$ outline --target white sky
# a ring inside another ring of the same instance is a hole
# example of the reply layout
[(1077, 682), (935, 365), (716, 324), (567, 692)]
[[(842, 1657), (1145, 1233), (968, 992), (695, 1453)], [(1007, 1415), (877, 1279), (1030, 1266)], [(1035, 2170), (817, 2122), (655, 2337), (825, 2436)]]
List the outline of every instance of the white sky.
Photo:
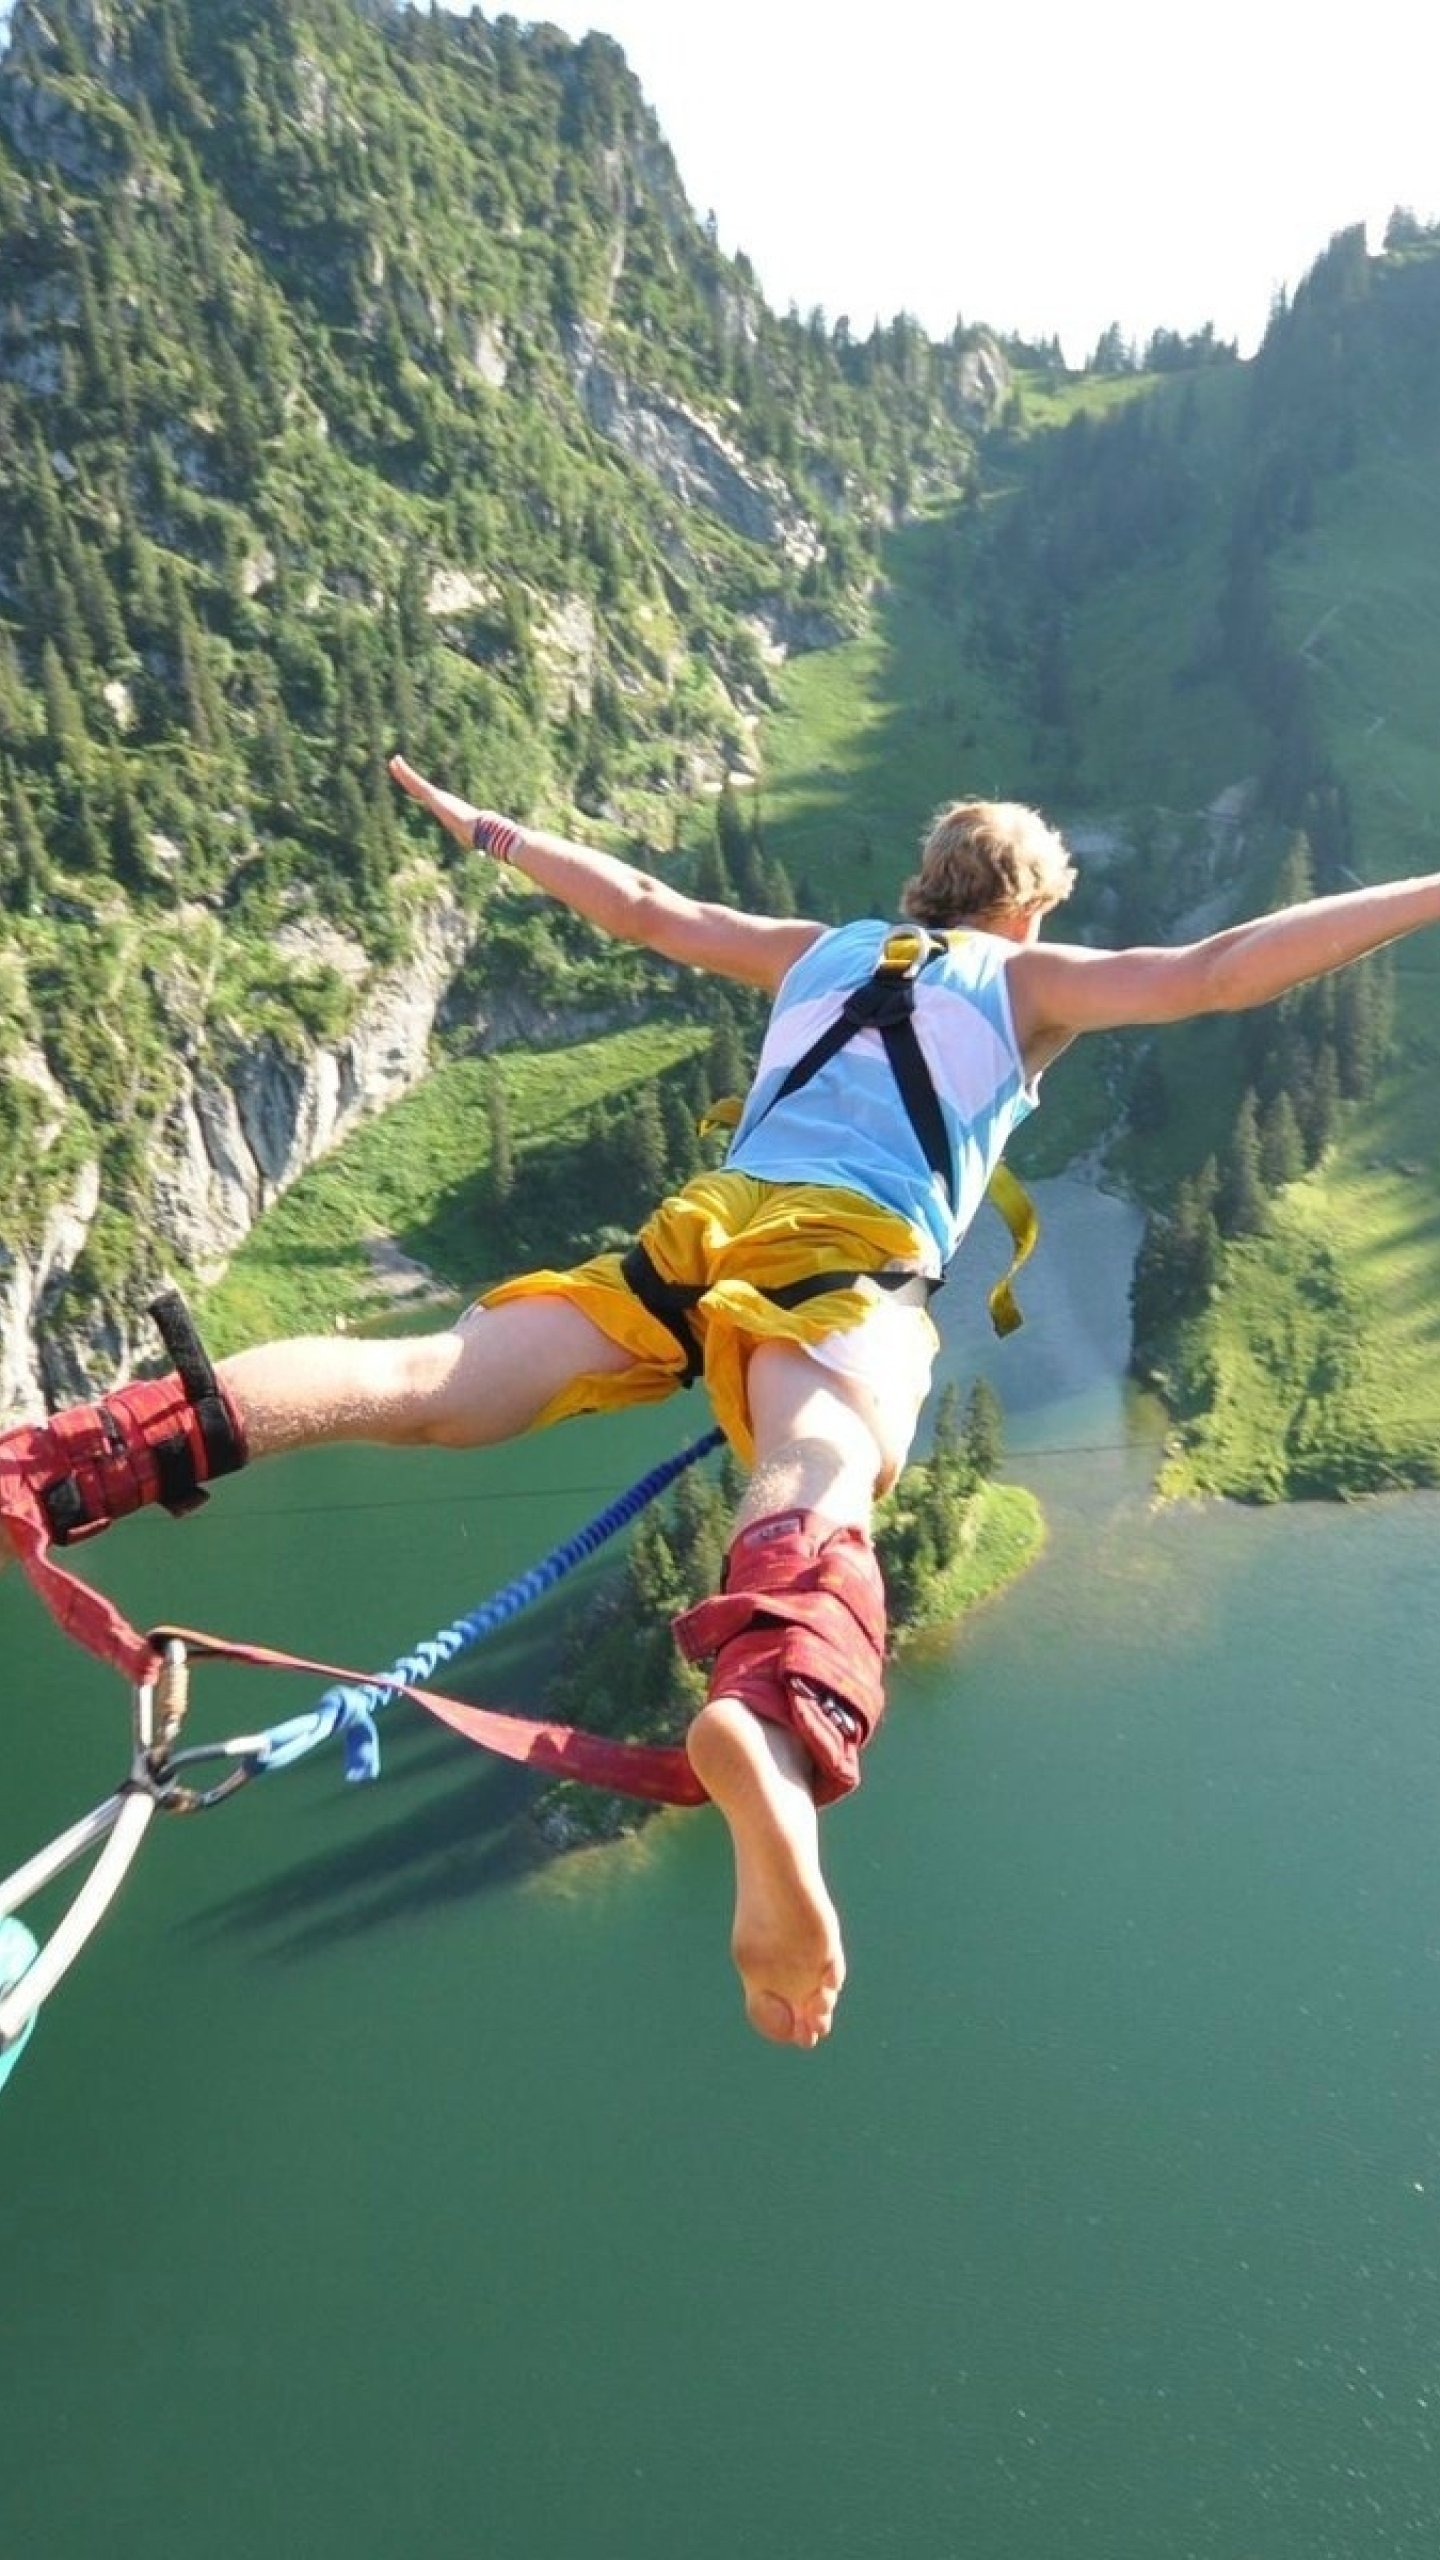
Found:
[(556, 0), (513, 15), (579, 36), (594, 27), (616, 38), (658, 120), (696, 214), (715, 213), (722, 249), (749, 255), (769, 305), (848, 317), (857, 335), (903, 308), (939, 337), (960, 317), (1026, 336), (1059, 335), (1068, 361), (1081, 364), (1111, 321), (1141, 344), (1157, 326), (1191, 333), (1209, 322), (1251, 354), (1278, 292), (1298, 282), (1337, 230), (1364, 222), (1374, 250), (1397, 203), (1429, 222), (1440, 216), (1440, 19), (1433, 0), (1339, 0), (1324, 13), (1307, 0), (1215, 0), (1174, 14), (1158, 0), (985, 0), (965, 11), (939, 0), (702, 0)]

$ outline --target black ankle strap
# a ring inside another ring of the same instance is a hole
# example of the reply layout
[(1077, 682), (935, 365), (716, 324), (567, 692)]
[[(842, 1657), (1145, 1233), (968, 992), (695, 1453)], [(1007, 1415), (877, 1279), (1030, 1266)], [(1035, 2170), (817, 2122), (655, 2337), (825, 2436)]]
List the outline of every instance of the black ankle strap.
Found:
[[(214, 1369), (186, 1303), (177, 1290), (169, 1290), (156, 1297), (148, 1308), (197, 1420), (205, 1453), (206, 1479), (236, 1471), (244, 1463), (245, 1451)], [(161, 1496), (166, 1508), (182, 1507), (204, 1499), (189, 1451), (175, 1445), (155, 1453), (163, 1471), (169, 1460), (181, 1470), (173, 1491)], [(191, 1481), (183, 1482), (187, 1462)]]

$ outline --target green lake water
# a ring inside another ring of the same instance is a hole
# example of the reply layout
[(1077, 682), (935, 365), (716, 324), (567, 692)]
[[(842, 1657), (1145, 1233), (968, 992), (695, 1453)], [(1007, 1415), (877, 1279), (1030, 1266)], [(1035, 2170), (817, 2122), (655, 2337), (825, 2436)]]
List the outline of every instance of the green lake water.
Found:
[[(1042, 1497), (1051, 1542), (1021, 1586), (900, 1668), (862, 1793), (826, 1819), (853, 1971), (834, 2040), (813, 2057), (767, 2048), (746, 2030), (727, 1962), (728, 1856), (712, 1816), (669, 1815), (621, 1850), (537, 1870), (520, 1853), (527, 1785), (404, 1708), (386, 1711), (383, 1782), (347, 1788), (329, 1751), (194, 1822), (157, 1822), (115, 1912), (51, 2004), (0, 2103), (4, 2560), (670, 2560), (1404, 2560), (1440, 2550), (1440, 1500), (1275, 1510), (1153, 1508), (1156, 1416), (1121, 1385), (1132, 1213), (1071, 1183), (1042, 1187), (1045, 1235), (1020, 1337), (990, 1349), (957, 1282), (945, 1366), (984, 1360), (1007, 1402), (1010, 1470)], [(708, 1419), (697, 1400), (474, 1458), (321, 1452), (239, 1478), (194, 1522), (137, 1521), (81, 1558), (143, 1624), (171, 1618), (356, 1662), (388, 1660), (520, 1571)], [(121, 1685), (54, 1637), (16, 1574), (0, 1583), (6, 1721), (0, 1871), (105, 1793), (125, 1768), (127, 1704)], [(581, 1577), (449, 1678), (477, 1696), (530, 1707)], [(218, 1668), (196, 1673), (195, 1735), (266, 1724), (311, 1702), (314, 1686)]]

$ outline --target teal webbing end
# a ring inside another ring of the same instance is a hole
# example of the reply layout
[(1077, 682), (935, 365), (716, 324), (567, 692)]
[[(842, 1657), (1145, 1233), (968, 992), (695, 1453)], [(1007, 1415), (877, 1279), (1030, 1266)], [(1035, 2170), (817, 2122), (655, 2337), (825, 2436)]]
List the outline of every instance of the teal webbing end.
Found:
[[(19, 1982), (38, 1954), (38, 1944), (29, 1929), (16, 1917), (8, 1916), (0, 1920), (0, 1999)], [(13, 2041), (0, 2050), (0, 2090), (4, 2086), (25, 2048), (35, 2023), (33, 2013)]]

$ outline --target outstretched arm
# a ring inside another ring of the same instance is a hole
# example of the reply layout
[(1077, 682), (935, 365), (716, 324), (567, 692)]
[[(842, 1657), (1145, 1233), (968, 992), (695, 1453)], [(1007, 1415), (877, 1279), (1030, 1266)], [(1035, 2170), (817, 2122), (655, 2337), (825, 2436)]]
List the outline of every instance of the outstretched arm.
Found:
[(1031, 944), (1018, 952), (1007, 973), (1017, 1032), (1027, 1063), (1036, 1071), (1081, 1032), (1184, 1020), (1200, 1015), (1256, 1007), (1440, 919), (1439, 872), (1304, 902), (1173, 948), (1136, 948), (1109, 953), (1073, 946)]
[(790, 967), (823, 931), (817, 923), (773, 918), (694, 900), (620, 859), (590, 847), (506, 821), (431, 783), (397, 754), (388, 763), (393, 780), (467, 847), (476, 844), (476, 821), (489, 820), (487, 831), (502, 849), (497, 856), (610, 935), (642, 945), (671, 960), (730, 976), (773, 993)]

